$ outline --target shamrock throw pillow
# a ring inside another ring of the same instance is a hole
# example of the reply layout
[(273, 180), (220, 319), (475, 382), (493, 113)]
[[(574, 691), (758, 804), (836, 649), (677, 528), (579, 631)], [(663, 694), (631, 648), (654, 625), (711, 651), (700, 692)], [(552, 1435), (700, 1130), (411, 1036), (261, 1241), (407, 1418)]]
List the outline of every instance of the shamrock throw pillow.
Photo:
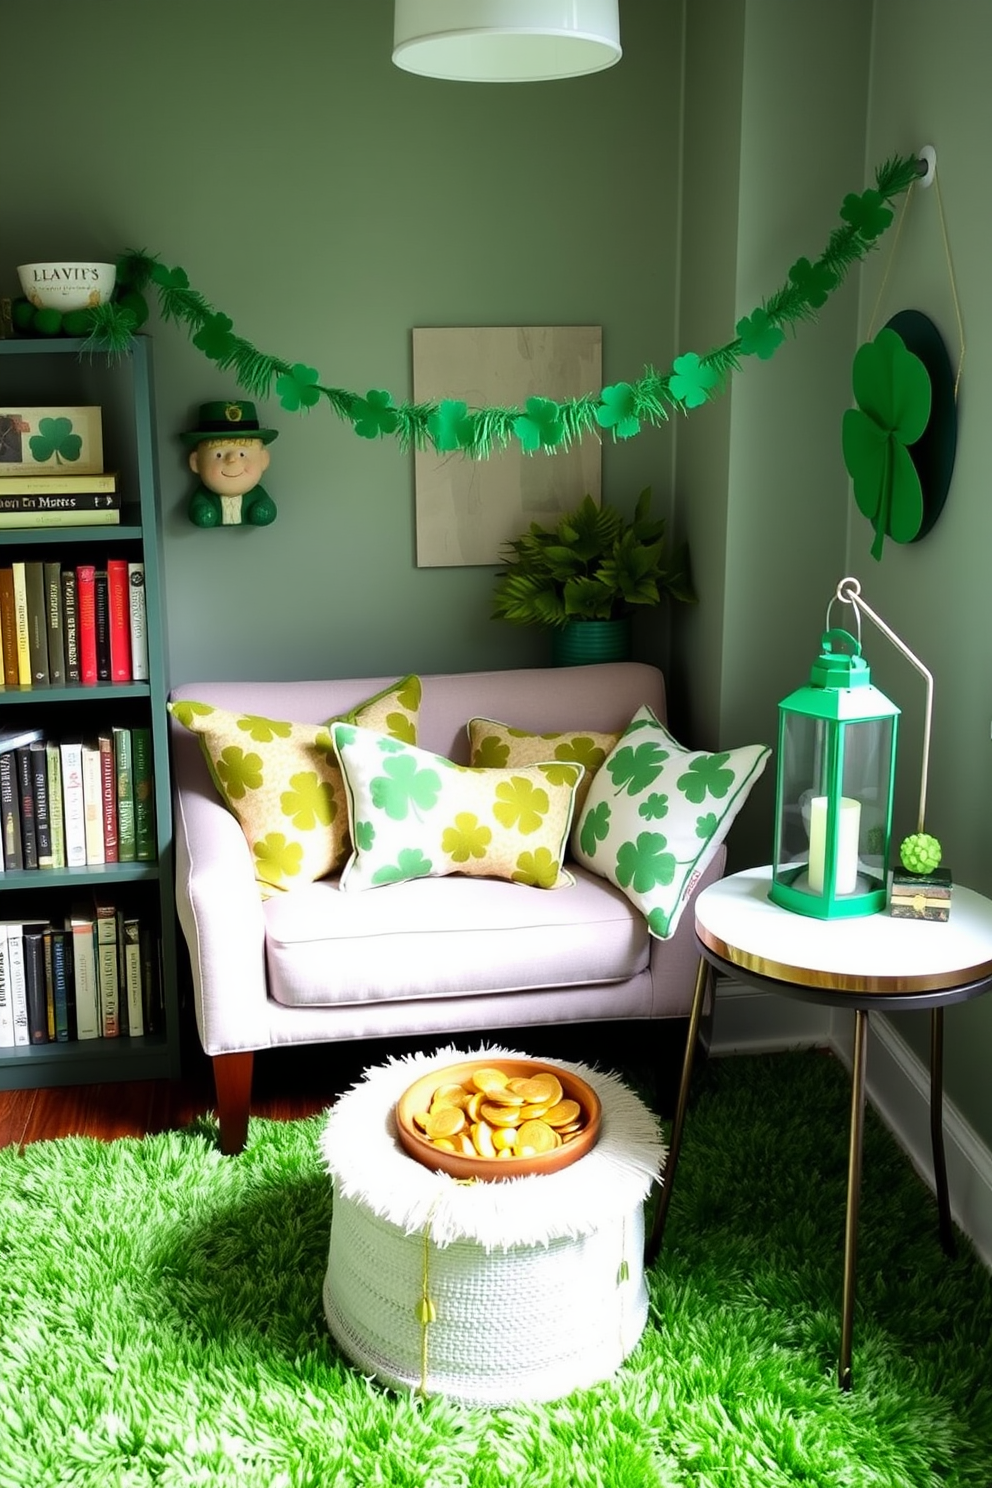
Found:
[[(255, 877), (265, 895), (309, 883), (340, 869), (350, 850), (347, 807), (341, 774), (330, 733), (330, 722), (318, 724), (288, 722), (227, 711), (206, 703), (184, 700), (168, 704), (171, 715), (197, 736), (217, 791), (241, 825), (254, 857)], [(420, 678), (410, 675), (359, 705), (347, 715), (348, 720), (408, 743), (416, 741), (421, 693)]]
[(422, 877), (454, 874), (499, 878), (541, 888), (554, 888), (574, 882), (561, 866), (573, 817), (575, 789), (583, 775), (582, 765), (550, 761), (519, 768), (479, 769), (457, 765), (444, 757), (349, 724), (335, 723), (331, 729), (345, 783), (354, 850), (340, 878), (342, 891), (360, 890)]
[(529, 733), (486, 718), (472, 718), (467, 725), (470, 748), (470, 764), (475, 767), (501, 768), (514, 767), (550, 760), (582, 764), (586, 770), (576, 792), (575, 813), (577, 817), (582, 808), (594, 775), (619, 740), (620, 734), (577, 730), (539, 734)]
[(684, 750), (646, 705), (639, 710), (594, 779), (572, 835), (572, 852), (579, 863), (617, 885), (645, 915), (650, 933), (663, 940), (673, 935), (691, 890), (719, 847), (772, 752), (766, 745), (756, 745), (714, 753)]

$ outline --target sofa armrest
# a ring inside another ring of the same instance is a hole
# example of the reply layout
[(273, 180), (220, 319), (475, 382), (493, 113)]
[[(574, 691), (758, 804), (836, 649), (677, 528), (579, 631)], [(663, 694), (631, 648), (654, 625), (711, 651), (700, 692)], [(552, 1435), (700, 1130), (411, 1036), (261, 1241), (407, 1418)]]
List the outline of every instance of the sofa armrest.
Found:
[(202, 1045), (208, 1055), (267, 1047), (270, 1041), (265, 952), (265, 924), (262, 903), (247, 842), (236, 819), (219, 800), (204, 770), (203, 781), (178, 782), (175, 790), (176, 890), (177, 914), (189, 948), (197, 1025)]

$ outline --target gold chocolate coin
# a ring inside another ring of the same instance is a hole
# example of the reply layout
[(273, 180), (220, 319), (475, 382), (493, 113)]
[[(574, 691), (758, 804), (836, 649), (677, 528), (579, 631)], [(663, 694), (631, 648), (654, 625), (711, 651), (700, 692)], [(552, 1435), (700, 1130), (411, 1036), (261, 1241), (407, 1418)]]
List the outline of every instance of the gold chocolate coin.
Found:
[(543, 1121), (533, 1120), (524, 1123), (519, 1127), (516, 1148), (518, 1155), (525, 1148), (530, 1148), (535, 1154), (542, 1154), (552, 1150), (559, 1144), (555, 1131)]
[(463, 1111), (455, 1107), (443, 1107), (439, 1110), (433, 1111), (427, 1116), (425, 1124), (426, 1135), (431, 1138), (450, 1138), (461, 1132), (466, 1127), (466, 1117)]
[(515, 1087), (518, 1092), (524, 1095), (526, 1103), (554, 1105), (563, 1099), (562, 1087), (557, 1077), (550, 1072), (542, 1072), (530, 1078), (524, 1080)]
[(581, 1108), (578, 1102), (572, 1099), (563, 1099), (546, 1111), (544, 1118), (548, 1124), (559, 1130), (570, 1125), (581, 1116)]
[(496, 1150), (493, 1139), (494, 1135), (493, 1130), (485, 1121), (474, 1123), (471, 1129), (472, 1142), (479, 1156), (486, 1158), (495, 1158)]
[(475, 1089), (485, 1093), (495, 1089), (499, 1089), (506, 1086), (508, 1077), (501, 1071), (497, 1069), (483, 1066), (473, 1072), (471, 1082)]
[(480, 1118), (495, 1126), (517, 1126), (520, 1120), (519, 1108), (499, 1105), (493, 1102), (484, 1101), (480, 1108)]

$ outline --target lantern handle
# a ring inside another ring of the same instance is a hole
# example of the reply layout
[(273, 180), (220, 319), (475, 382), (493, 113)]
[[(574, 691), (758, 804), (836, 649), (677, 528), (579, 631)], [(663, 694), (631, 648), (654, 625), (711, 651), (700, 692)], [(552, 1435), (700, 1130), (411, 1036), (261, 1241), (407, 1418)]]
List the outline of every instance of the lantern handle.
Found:
[[(933, 686), (932, 674), (922, 662), (875, 612), (862, 597), (860, 583), (856, 578), (849, 576), (841, 580), (836, 589), (835, 598), (841, 602), (850, 605), (854, 608), (858, 626), (858, 638), (860, 643), (860, 619), (862, 610), (877, 627), (906, 658), (925, 680), (926, 692), (922, 762), (917, 831), (922, 833), (924, 829), (932, 718)], [(828, 626), (830, 611), (828, 606)]]

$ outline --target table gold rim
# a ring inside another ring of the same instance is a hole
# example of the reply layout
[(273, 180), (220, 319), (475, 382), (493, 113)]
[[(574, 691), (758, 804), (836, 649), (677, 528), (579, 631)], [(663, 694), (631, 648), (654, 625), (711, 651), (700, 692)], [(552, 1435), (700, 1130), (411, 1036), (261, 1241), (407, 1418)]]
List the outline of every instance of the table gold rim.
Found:
[(701, 943), (725, 961), (742, 969), (766, 978), (815, 989), (862, 994), (918, 995), (965, 986), (992, 976), (992, 959), (981, 962), (972, 967), (962, 967), (949, 971), (884, 977), (822, 971), (779, 961), (773, 958), (748, 952), (732, 945), (697, 923), (696, 933)]

